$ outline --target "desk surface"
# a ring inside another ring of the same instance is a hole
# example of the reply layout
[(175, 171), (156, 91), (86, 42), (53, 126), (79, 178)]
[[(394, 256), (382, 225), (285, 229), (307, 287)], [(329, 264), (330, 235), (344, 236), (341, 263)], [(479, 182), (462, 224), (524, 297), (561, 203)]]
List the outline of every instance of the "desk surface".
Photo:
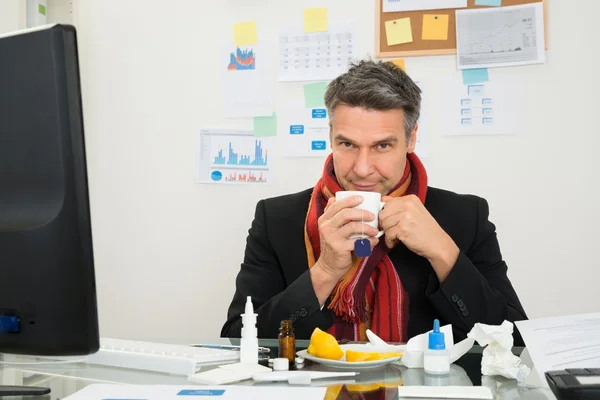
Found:
[[(346, 381), (312, 381), (317, 385), (324, 385), (328, 386), (327, 399), (398, 399), (394, 386), (401, 385), (484, 385), (489, 387), (495, 395), (495, 400), (551, 400), (556, 399), (548, 389), (529, 388), (517, 385), (516, 381), (498, 377), (485, 377), (481, 375), (480, 365), (482, 349), (476, 346), (451, 366), (451, 375), (442, 381), (433, 381), (423, 373), (423, 369), (408, 369), (402, 366), (391, 365), (363, 372), (355, 378), (353, 383)], [(149, 372), (89, 365), (81, 362), (60, 363), (50, 362), (38, 358), (8, 355), (0, 355), (0, 385), (17, 385), (49, 387), (52, 391), (50, 395), (36, 398), (42, 400), (61, 399), (72, 394), (88, 385), (95, 383), (187, 385), (193, 386), (185, 377)], [(319, 365), (306, 360), (303, 370), (326, 370)], [(260, 340), (259, 346), (269, 347), (276, 353), (276, 341), (268, 340)], [(282, 383), (256, 383), (252, 381), (246, 381), (238, 384), (247, 385), (286, 385)], [(306, 348), (307, 343), (299, 340), (298, 349)], [(226, 338), (210, 342), (215, 343), (230, 343)], [(519, 354), (521, 349), (515, 348), (515, 353)]]

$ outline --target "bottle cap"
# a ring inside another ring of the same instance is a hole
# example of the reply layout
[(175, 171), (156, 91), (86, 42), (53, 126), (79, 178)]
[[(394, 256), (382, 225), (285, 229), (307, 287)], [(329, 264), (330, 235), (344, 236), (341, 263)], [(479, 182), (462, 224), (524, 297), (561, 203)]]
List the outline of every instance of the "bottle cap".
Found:
[(276, 371), (285, 371), (289, 370), (289, 363), (288, 359), (284, 358), (275, 358), (273, 364), (273, 370)]
[(434, 322), (433, 331), (429, 333), (428, 349), (433, 350), (446, 350), (445, 342), (444, 333), (440, 331), (440, 323), (438, 319), (435, 319)]

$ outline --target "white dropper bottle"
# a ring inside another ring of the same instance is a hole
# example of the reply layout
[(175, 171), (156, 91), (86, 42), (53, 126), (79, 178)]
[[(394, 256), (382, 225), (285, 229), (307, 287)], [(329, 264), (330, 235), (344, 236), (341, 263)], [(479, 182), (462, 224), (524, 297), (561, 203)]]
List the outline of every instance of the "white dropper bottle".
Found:
[(449, 374), (450, 366), (449, 354), (445, 344), (445, 337), (444, 333), (440, 331), (440, 323), (438, 319), (434, 319), (434, 324), (433, 331), (428, 334), (428, 348), (424, 354), (424, 370), (426, 374), (439, 375)]
[(241, 315), (243, 327), (241, 332), (240, 355), (240, 363), (247, 363), (258, 364), (258, 343), (256, 322), (257, 320), (257, 314), (254, 313), (253, 306), (251, 299), (248, 295), (245, 307), (245, 312)]

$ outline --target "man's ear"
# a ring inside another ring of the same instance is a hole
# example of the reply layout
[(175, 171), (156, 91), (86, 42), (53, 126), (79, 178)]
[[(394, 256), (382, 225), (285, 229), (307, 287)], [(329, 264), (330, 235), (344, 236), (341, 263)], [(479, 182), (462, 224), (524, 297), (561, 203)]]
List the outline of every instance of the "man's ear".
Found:
[(418, 127), (418, 123), (416, 123), (411, 133), (407, 148), (407, 153), (413, 153), (415, 149)]

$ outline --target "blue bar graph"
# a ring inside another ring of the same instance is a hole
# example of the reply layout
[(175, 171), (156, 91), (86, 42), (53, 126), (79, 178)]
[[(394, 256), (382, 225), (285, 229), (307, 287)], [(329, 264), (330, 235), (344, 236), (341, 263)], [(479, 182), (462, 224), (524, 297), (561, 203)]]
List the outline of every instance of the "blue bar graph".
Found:
[(268, 158), (268, 152), (266, 149), (263, 154), (262, 142), (259, 140), (255, 140), (254, 149), (254, 159), (249, 155), (241, 155), (233, 151), (232, 142), (229, 142), (228, 156), (226, 158), (223, 154), (225, 149), (219, 149), (218, 154), (214, 160), (214, 164), (223, 165), (242, 165), (263, 166), (267, 166)]

